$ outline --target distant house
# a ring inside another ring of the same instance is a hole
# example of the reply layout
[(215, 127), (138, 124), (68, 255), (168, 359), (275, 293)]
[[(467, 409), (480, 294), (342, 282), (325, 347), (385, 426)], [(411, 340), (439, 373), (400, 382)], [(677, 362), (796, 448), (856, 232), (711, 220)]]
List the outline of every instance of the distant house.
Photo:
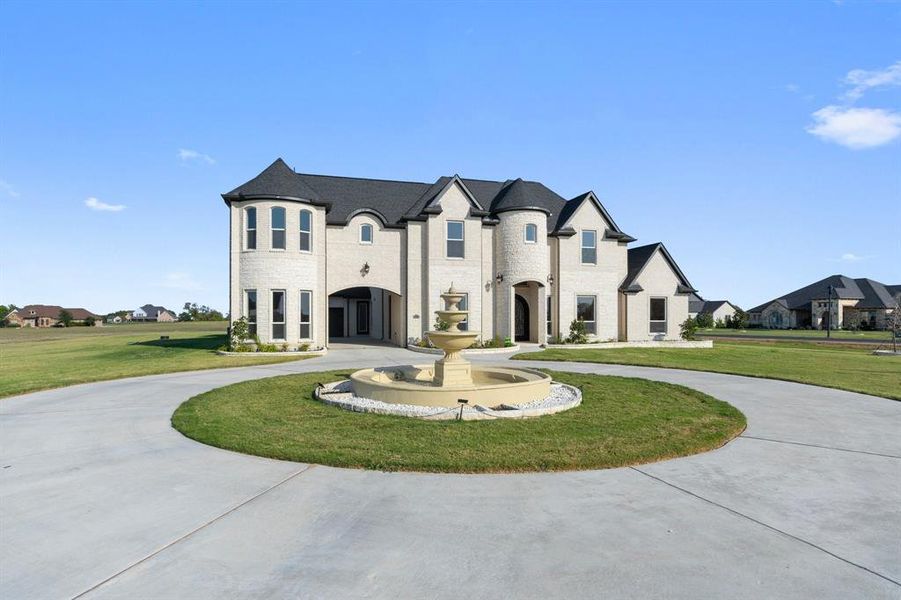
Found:
[(147, 304), (135, 310), (132, 314), (132, 321), (139, 322), (172, 322), (177, 320), (177, 315), (173, 311), (169, 310), (162, 306), (158, 306), (150, 304)]
[(833, 275), (757, 306), (749, 311), (749, 324), (776, 329), (811, 327), (816, 329), (835, 328), (859, 328), (880, 330), (886, 328), (886, 318), (896, 310), (901, 297), (901, 285), (888, 285), (866, 278), (853, 279), (842, 275)]
[(134, 311), (118, 311), (115, 313), (108, 314), (106, 319), (107, 323), (116, 324), (131, 322), (133, 318)]
[(733, 317), (740, 308), (726, 300), (705, 300), (696, 294), (689, 295), (689, 317), (695, 318), (699, 314), (710, 314), (715, 322), (720, 321), (725, 322), (726, 317)]
[(28, 305), (21, 308), (13, 310), (3, 319), (6, 323), (23, 327), (52, 327), (58, 324), (60, 313), (65, 310), (72, 316), (72, 322), (76, 324), (84, 324), (88, 319), (93, 319), (95, 327), (103, 324), (103, 317), (83, 308), (66, 308), (55, 305)]

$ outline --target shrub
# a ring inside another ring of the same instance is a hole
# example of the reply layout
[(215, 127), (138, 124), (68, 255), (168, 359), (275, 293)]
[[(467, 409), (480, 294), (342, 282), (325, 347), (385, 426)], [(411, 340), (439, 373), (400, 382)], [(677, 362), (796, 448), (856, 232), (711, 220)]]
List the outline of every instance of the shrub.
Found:
[(257, 346), (257, 352), (278, 352), (278, 347), (274, 344), (268, 344), (259, 343)]
[(718, 318), (715, 323), (715, 328), (720, 329), (725, 328), (726, 326), (723, 320)]
[(509, 337), (505, 337), (503, 341), (503, 347), (511, 347), (515, 345), (513, 341)]
[(298, 350), (302, 352), (304, 352), (309, 351), (310, 347), (310, 343), (303, 343), (299, 345)]
[(749, 318), (748, 313), (738, 308), (736, 311), (728, 321), (729, 325), (728, 326), (735, 329), (742, 329), (747, 327)]
[(441, 321), (440, 317), (436, 316), (435, 322), (433, 327), (435, 331), (448, 331), (450, 327), (450, 323), (442, 320)]
[(237, 348), (246, 344), (250, 340), (249, 331), (249, 326), (246, 318), (242, 316), (242, 317), (235, 321), (230, 329), (229, 345), (233, 350), (240, 351)]
[(714, 328), (714, 320), (712, 314), (708, 313), (700, 313), (695, 317), (696, 324), (698, 328)]
[(683, 340), (696, 340), (696, 333), (698, 328), (696, 320), (689, 317), (684, 321), (680, 325), (680, 334)]
[(588, 340), (586, 325), (582, 319), (576, 319), (571, 322), (569, 330), (569, 335), (566, 340), (569, 344), (585, 344)]

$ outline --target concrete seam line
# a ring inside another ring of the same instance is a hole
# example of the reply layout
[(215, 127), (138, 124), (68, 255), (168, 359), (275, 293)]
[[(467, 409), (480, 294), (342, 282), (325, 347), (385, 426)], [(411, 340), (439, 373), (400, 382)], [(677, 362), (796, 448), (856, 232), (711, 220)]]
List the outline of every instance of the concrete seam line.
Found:
[(105, 579), (72, 597), (72, 600), (76, 600), (94, 591), (133, 568), (145, 562), (171, 547), (227, 516), (294, 478), (306, 472), (316, 465), (311, 464), (289, 475), (276, 483), (234, 506), (221, 514), (209, 520), (134, 562)]
[(807, 443), (782, 440), (746, 435), (741, 435), (738, 437), (756, 440), (763, 441), (816, 448), (838, 451), (876, 456), (897, 459), (901, 459), (901, 456), (867, 451), (836, 447), (827, 446)]
[(853, 566), (887, 581), (901, 588), (901, 582), (895, 580), (874, 570), (838, 555), (814, 543), (775, 527), (717, 502), (704, 497), (633, 466), (628, 468), (656, 481), (728, 512), (762, 526), (770, 530), (807, 545), (847, 564)]

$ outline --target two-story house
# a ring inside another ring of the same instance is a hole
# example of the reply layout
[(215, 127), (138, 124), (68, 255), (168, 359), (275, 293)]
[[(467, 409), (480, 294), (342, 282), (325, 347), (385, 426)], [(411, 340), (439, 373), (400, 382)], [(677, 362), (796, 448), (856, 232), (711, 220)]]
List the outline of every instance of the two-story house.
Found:
[(482, 340), (497, 337), (542, 343), (551, 337), (565, 337), (573, 320), (581, 317), (593, 339), (647, 341), (679, 338), (679, 324), (687, 318), (690, 284), (662, 243), (628, 249), (634, 238), (622, 231), (592, 191), (567, 201), (539, 182), (521, 180), (489, 181), (448, 176), (426, 183), (298, 174), (279, 158), (255, 178), (222, 196), (230, 212), (230, 316), (245, 317), (262, 342), (324, 346), (343, 338), (371, 338), (405, 346), (434, 326), (434, 311), (442, 307), (440, 293), (452, 285), (467, 295), (462, 306), (470, 312), (466, 328), (480, 331)]

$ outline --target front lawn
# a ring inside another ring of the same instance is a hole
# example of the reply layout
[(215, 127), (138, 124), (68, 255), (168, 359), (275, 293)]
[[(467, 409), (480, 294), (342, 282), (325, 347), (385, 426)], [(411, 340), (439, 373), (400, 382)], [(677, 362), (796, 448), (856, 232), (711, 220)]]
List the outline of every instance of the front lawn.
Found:
[[(38, 328), (0, 328), (0, 397), (81, 383), (135, 376), (201, 369), (254, 365), (288, 361), (299, 358), (280, 356), (276, 353), (236, 357), (218, 356), (214, 350), (226, 342), (225, 322), (111, 325), (102, 327)], [(170, 336), (169, 341), (160, 341), (160, 335)]]
[(558, 414), (523, 420), (464, 421), (429, 421), (405, 417), (355, 413), (324, 404), (312, 398), (315, 383), (347, 378), (347, 372), (290, 375), (244, 382), (220, 388), (192, 398), (178, 408), (172, 418), (173, 426), (184, 434), (203, 443), (240, 452), (293, 461), (369, 469), (444, 472), (514, 472), (595, 469), (651, 462), (717, 448), (744, 430), (745, 417), (731, 405), (685, 387), (639, 379), (550, 372), (555, 379), (583, 389), (582, 405)]
[(606, 363), (698, 370), (786, 380), (847, 390), (901, 400), (901, 357), (873, 356), (868, 349), (855, 348), (848, 345), (834, 347), (802, 342), (769, 342), (748, 340), (732, 342), (716, 341), (712, 349), (634, 348), (610, 349), (581, 349), (573, 350), (555, 349), (515, 355), (513, 359)]
[[(763, 337), (775, 337), (802, 338), (814, 340), (827, 340), (826, 330), (778, 329), (740, 329), (718, 328), (704, 328), (697, 331), (697, 335), (713, 337), (717, 336), (758, 338)], [(891, 342), (891, 333), (886, 331), (858, 331), (834, 330), (829, 333), (831, 339), (844, 340), (854, 340), (871, 341), (875, 344)]]

